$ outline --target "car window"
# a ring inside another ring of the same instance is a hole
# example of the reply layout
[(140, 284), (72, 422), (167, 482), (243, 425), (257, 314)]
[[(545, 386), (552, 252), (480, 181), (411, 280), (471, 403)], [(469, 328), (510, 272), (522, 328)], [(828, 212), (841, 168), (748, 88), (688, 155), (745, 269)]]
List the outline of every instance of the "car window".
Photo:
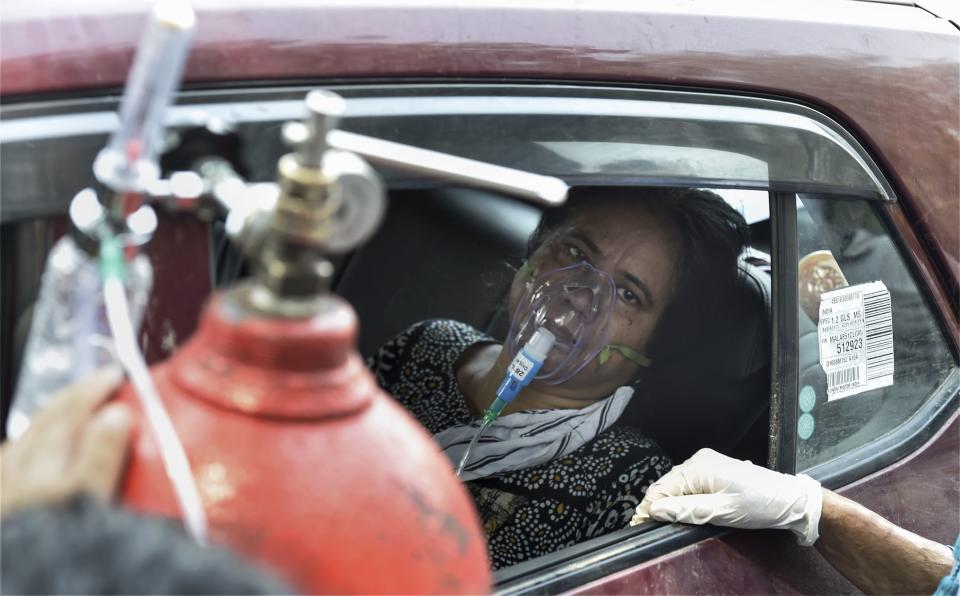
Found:
[(953, 367), (952, 357), (935, 318), (882, 223), (868, 202), (804, 195), (797, 202), (799, 314), (799, 369), (797, 427), (797, 470), (803, 470), (828, 461), (887, 434), (902, 424), (929, 399)]
[[(629, 89), (531, 85), (424, 85), (346, 86), (336, 89), (349, 99), (344, 130), (563, 178), (577, 188), (712, 188), (744, 216), (751, 229), (751, 249), (741, 257), (739, 295), (719, 306), (715, 294), (703, 292), (703, 310), (724, 309), (724, 314), (684, 335), (686, 354), (642, 378), (643, 399), (636, 399), (620, 420), (659, 444), (676, 463), (704, 445), (759, 463), (767, 461), (771, 411), (779, 415), (778, 402), (771, 402), (770, 280), (771, 256), (779, 253), (773, 241), (769, 196), (806, 189), (891, 201), (892, 191), (853, 138), (826, 117), (803, 106), (756, 98)], [(500, 340), (507, 334), (510, 313), (503, 306), (510, 284), (525, 259), (528, 238), (541, 216), (541, 208), (483, 190), (455, 186), (405, 170), (383, 169), (391, 199), (387, 218), (377, 235), (353, 253), (334, 256), (333, 290), (350, 301), (362, 321), (359, 349), (367, 357), (409, 326), (428, 318), (455, 319)], [(4, 107), (4, 225), (35, 229), (35, 219), (65, 212), (67, 199), (89, 179), (89, 164), (106, 139), (115, 105), (101, 98), (77, 113), (54, 114), (55, 108), (18, 105)], [(304, 88), (279, 88), (227, 93), (185, 92), (183, 104), (170, 110), (171, 126), (190, 129), (198, 111), (235, 121), (249, 180), (274, 181), (277, 157), (288, 151), (277, 132), (282, 122), (302, 117)], [(498, 571), (498, 582), (586, 577), (591, 572), (577, 558), (606, 561), (607, 572), (629, 564), (618, 556), (628, 542), (635, 563), (664, 552), (665, 536), (687, 545), (705, 536), (690, 528), (624, 528), (620, 509), (590, 539)], [(836, 421), (816, 419), (816, 429), (800, 449), (811, 449), (801, 468), (845, 451), (858, 423), (830, 427)], [(854, 261), (833, 238), (848, 222), (812, 217), (813, 207), (803, 204), (805, 253), (832, 249), (843, 267)], [(243, 273), (243, 263), (223, 240), (214, 263), (217, 283), (230, 283)], [(819, 394), (814, 415), (862, 403), (867, 393), (825, 403), (826, 376), (809, 381)], [(41, 185), (32, 180), (37, 168), (12, 168), (12, 163), (67, 163), (77, 167), (60, 168)], [(887, 430), (896, 426), (920, 401), (880, 405), (904, 416), (884, 417)], [(910, 397), (922, 400), (950, 362), (923, 377), (925, 385)], [(40, 274), (18, 265), (21, 287), (35, 288)], [(907, 386), (898, 348), (895, 388)], [(936, 336), (935, 354), (947, 355), (935, 326), (920, 337)], [(863, 228), (888, 242), (875, 218)], [(850, 273), (846, 276), (852, 285), (875, 278)], [(33, 300), (32, 295), (18, 301), (16, 313)], [(905, 301), (894, 294), (894, 315)], [(865, 417), (854, 410), (848, 417), (857, 422)], [(184, 337), (193, 330), (186, 324), (177, 333)], [(893, 292), (895, 278), (883, 278)]]

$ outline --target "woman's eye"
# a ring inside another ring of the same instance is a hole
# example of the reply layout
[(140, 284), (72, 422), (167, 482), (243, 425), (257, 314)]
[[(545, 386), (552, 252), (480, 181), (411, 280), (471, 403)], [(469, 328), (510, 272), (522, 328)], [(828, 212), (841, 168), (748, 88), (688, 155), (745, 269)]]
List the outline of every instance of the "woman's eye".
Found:
[(587, 257), (584, 252), (575, 246), (569, 244), (567, 248), (567, 253), (573, 260), (578, 261), (586, 261)]
[(626, 288), (620, 287), (617, 291), (620, 297), (626, 302), (631, 304), (635, 304), (639, 305), (640, 301), (639, 297), (632, 291)]

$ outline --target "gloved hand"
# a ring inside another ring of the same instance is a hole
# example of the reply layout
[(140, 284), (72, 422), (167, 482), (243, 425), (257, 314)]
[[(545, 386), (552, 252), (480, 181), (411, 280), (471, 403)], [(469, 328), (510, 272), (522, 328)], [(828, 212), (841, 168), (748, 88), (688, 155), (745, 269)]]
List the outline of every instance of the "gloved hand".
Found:
[(796, 535), (800, 544), (810, 546), (817, 540), (823, 499), (820, 483), (805, 475), (788, 475), (757, 466), (747, 461), (736, 460), (709, 449), (701, 449), (688, 460), (674, 468), (650, 487), (631, 521), (631, 526), (653, 519), (661, 521), (695, 524), (710, 524), (745, 529), (775, 528), (788, 529)]

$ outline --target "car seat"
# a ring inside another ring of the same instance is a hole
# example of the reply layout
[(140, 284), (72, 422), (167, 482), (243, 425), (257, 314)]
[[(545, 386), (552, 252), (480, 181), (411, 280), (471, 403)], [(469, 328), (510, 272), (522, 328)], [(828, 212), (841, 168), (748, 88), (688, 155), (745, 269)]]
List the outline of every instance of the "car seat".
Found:
[(726, 454), (762, 465), (766, 464), (770, 382), (770, 346), (771, 278), (765, 270), (741, 258), (738, 279), (732, 297), (723, 310), (724, 316), (714, 317), (708, 325), (688, 330), (687, 357), (655, 365), (644, 379), (622, 418), (623, 423), (637, 427), (663, 447), (678, 464), (702, 447), (710, 447)]
[(359, 348), (362, 355), (370, 356), (384, 343), (416, 322), (434, 318), (447, 318), (463, 322), (481, 330), (488, 329), (519, 264), (524, 256), (527, 238), (539, 221), (540, 209), (506, 197), (471, 189), (443, 187), (391, 192), (386, 222), (371, 240), (341, 263), (334, 289), (354, 306), (360, 318)]

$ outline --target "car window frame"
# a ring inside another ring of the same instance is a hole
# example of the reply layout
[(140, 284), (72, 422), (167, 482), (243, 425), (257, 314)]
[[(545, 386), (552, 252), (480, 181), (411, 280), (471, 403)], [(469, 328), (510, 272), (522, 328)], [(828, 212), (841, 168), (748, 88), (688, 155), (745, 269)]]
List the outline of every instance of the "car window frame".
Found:
[[(818, 480), (825, 488), (836, 489), (862, 479), (910, 455), (927, 443), (943, 429), (960, 407), (960, 357), (953, 342), (945, 341), (953, 359), (953, 368), (909, 418), (890, 430), (834, 458), (802, 470), (796, 470), (797, 426), (799, 391), (799, 378), (791, 385), (792, 390), (781, 404), (783, 423), (779, 431), (781, 435), (774, 441), (781, 456), (776, 470), (793, 474), (799, 471)], [(918, 289), (928, 313), (936, 321), (938, 330), (948, 339), (949, 328), (934, 305), (934, 298), (910, 259), (900, 258)], [(903, 257), (906, 247), (894, 228), (888, 211), (875, 205), (868, 205), (881, 223), (885, 235), (892, 240), (899, 257)], [(789, 208), (793, 213), (793, 243), (796, 247), (796, 214), (798, 198), (795, 193)], [(798, 288), (796, 277), (799, 253), (790, 267), (794, 274), (794, 289)], [(795, 299), (792, 307), (798, 324), (800, 312)], [(799, 337), (796, 336), (793, 346), (798, 361)]]
[(771, 394), (770, 437), (768, 459), (768, 467), (784, 473), (794, 473), (796, 469), (796, 433), (799, 375), (798, 371), (799, 363), (798, 351), (799, 337), (798, 296), (798, 254), (796, 198), (793, 193), (772, 193), (770, 197), (771, 229), (772, 273)]
[[(797, 416), (799, 393), (799, 335), (797, 209), (797, 195), (790, 192), (770, 192), (772, 297), (770, 446), (768, 467), (784, 473), (796, 473)], [(639, 526), (614, 532), (500, 571), (495, 574), (497, 592), (503, 594), (552, 593), (571, 589), (707, 539), (721, 537), (734, 531), (726, 528), (689, 526), (648, 522)], [(940, 432), (955, 414), (960, 403), (960, 368), (955, 366), (938, 388), (909, 419), (891, 431), (834, 459), (803, 471), (828, 488), (835, 489), (866, 477), (916, 451)], [(917, 284), (928, 304), (931, 299), (926, 287)], [(930, 315), (936, 317), (936, 311), (931, 308)]]
[[(795, 472), (797, 388), (797, 292), (796, 195), (802, 188), (773, 189), (753, 186), (769, 192), (772, 239), (773, 278), (771, 384), (770, 466), (784, 472)], [(499, 571), (494, 574), (498, 593), (563, 591), (709, 538), (726, 534), (729, 530), (711, 527), (690, 527), (652, 522), (595, 538), (565, 549)], [(956, 410), (958, 397), (947, 385), (960, 375), (955, 368), (939, 394), (916, 413), (897, 435), (884, 440), (881, 450), (859, 460), (863, 453), (852, 453), (812, 469), (809, 473), (831, 487), (850, 482), (892, 462), (926, 442)], [(87, 116), (116, 110), (116, 97), (104, 95), (91, 98), (37, 103), (9, 104), (0, 108), (0, 114), (22, 113), (22, 117), (45, 118), (68, 109)], [(880, 177), (877, 196), (860, 195), (863, 200), (896, 202), (893, 188), (856, 137), (823, 113), (789, 99), (775, 98), (776, 104), (797, 113), (817, 112), (824, 122), (834, 122), (837, 139), (851, 145), (871, 175)], [(188, 117), (190, 107), (210, 102), (238, 102), (238, 96), (271, 97), (270, 89), (247, 90), (228, 89), (221, 91), (199, 91), (182, 93), (182, 117)], [(734, 104), (739, 100), (756, 101), (757, 95), (670, 90), (688, 96), (697, 95)], [(25, 205), (18, 218), (64, 211), (71, 194), (62, 193), (63, 205)], [(559, 89), (575, 89), (582, 93), (608, 94), (632, 88), (575, 84), (555, 85)], [(619, 176), (598, 176), (589, 180), (594, 184), (631, 185), (644, 180)], [(103, 122), (91, 116), (89, 121), (77, 118), (71, 122), (88, 126), (81, 134), (104, 134)], [(274, 96), (293, 97), (314, 87), (292, 86), (275, 89)], [(374, 87), (378, 84), (330, 86), (339, 92)], [(96, 150), (103, 142), (87, 138), (83, 146)], [(420, 85), (425, 89), (442, 89), (468, 85)], [(678, 184), (680, 182), (660, 179), (645, 182)], [(920, 283), (922, 293), (929, 300), (929, 289)], [(713, 180), (713, 187), (724, 187), (724, 180)], [(540, 85), (539, 93), (550, 86)], [(31, 213), (32, 206), (41, 211)], [(639, 89), (648, 93), (658, 90)]]
[[(647, 123), (663, 120), (679, 124), (693, 139), (675, 144), (653, 141), (655, 146), (700, 148), (698, 143), (748, 157), (767, 146), (784, 144), (797, 147), (792, 153), (781, 149), (768, 152), (771, 166), (765, 180), (745, 178), (733, 165), (728, 177), (713, 170), (662, 172), (636, 177), (628, 173), (590, 169), (565, 177), (570, 183), (601, 185), (643, 184), (660, 186), (732, 188), (787, 191), (834, 192), (841, 188), (871, 201), (896, 202), (895, 191), (856, 137), (829, 116), (802, 103), (759, 95), (627, 86), (569, 84), (479, 83), (333, 84), (324, 86), (343, 95), (349, 101), (340, 128), (395, 140), (392, 125), (420, 117), (464, 116), (511, 118), (536, 116), (547, 120), (558, 115), (543, 98), (557, 99), (579, 119), (612, 117), (614, 124), (633, 119)], [(43, 164), (61, 159), (66, 152), (96, 153), (117, 124), (118, 96), (105, 94), (83, 99), (9, 101), (0, 106), (0, 141), (10, 159)], [(272, 180), (273, 165), (261, 171), (255, 167), (262, 161), (273, 163), (262, 154), (282, 151), (282, 142), (271, 123), (302, 117), (302, 98), (314, 85), (241, 90), (184, 90), (166, 114), (165, 123), (172, 128), (197, 126), (200, 108), (210, 116), (258, 129), (254, 137), (263, 147), (250, 175), (253, 181)], [(30, 186), (14, 175), (4, 177), (3, 187), (9, 190), (0, 222), (64, 213), (72, 195), (93, 177), (81, 159), (72, 168), (62, 168), (56, 180), (33, 180)], [(437, 143), (434, 136), (448, 134), (438, 130), (411, 141), (426, 141), (426, 148), (457, 153), (470, 143)], [(424, 180), (400, 177), (387, 180), (402, 185), (422, 185)], [(814, 158), (816, 152), (828, 152), (843, 165), (830, 165), (828, 160)], [(859, 180), (855, 188), (844, 186), (852, 175)], [(364, 125), (379, 120), (384, 123), (380, 129)], [(782, 172), (801, 169), (794, 179)], [(534, 172), (554, 175), (558, 173), (534, 168)], [(678, 115), (668, 108), (676, 103)], [(56, 142), (70, 138), (71, 144)]]

